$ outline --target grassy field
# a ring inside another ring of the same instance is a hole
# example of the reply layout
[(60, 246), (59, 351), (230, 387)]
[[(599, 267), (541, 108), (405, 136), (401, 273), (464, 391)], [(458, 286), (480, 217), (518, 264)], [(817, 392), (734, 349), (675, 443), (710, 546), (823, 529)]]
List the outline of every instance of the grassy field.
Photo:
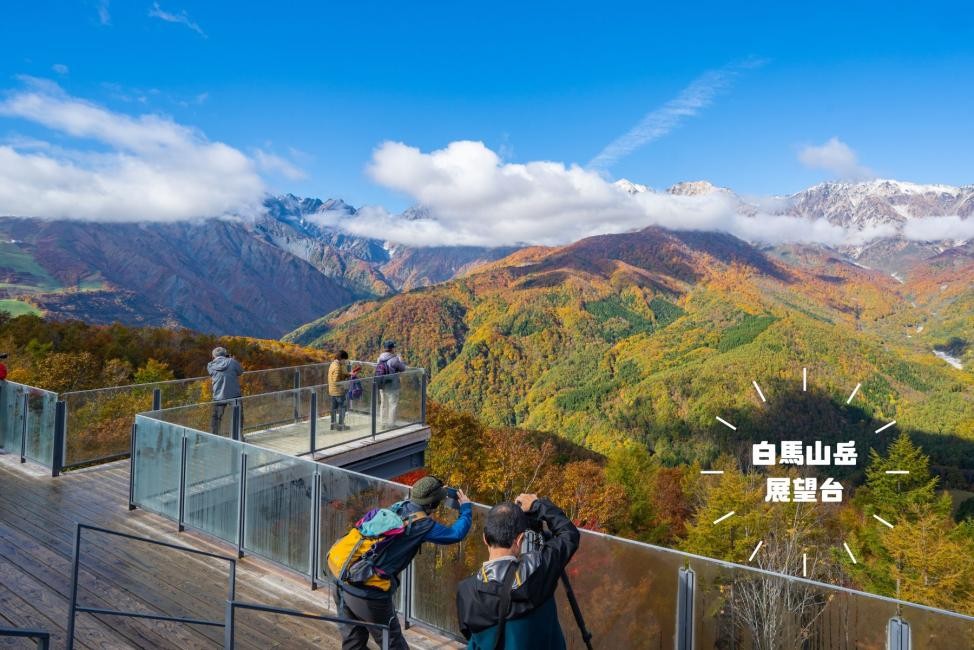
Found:
[(14, 317), (27, 314), (32, 314), (41, 315), (41, 311), (32, 305), (22, 301), (14, 299), (2, 299), (0, 302), (0, 311), (7, 313)]

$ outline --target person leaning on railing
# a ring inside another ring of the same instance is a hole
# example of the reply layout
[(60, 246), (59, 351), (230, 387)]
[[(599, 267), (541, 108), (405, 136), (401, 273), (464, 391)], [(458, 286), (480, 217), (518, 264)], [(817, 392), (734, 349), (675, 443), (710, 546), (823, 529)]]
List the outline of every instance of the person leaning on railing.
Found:
[[(562, 650), (567, 646), (558, 619), (554, 593), (566, 566), (579, 546), (580, 536), (578, 529), (556, 505), (533, 494), (522, 494), (513, 502), (504, 502), (494, 506), (487, 515), (484, 527), (484, 541), (488, 548), (489, 558), (477, 573), (461, 582), (457, 593), (457, 609), (461, 633), (468, 641), (468, 650)], [(542, 522), (549, 528), (544, 540), (525, 545), (525, 535), (540, 534)], [(522, 552), (523, 545), (533, 547)]]
[(211, 432), (219, 435), (222, 420), (226, 407), (234, 400), (239, 399), (242, 395), (239, 377), (244, 372), (241, 364), (232, 357), (224, 347), (217, 347), (212, 352), (212, 359), (206, 367), (212, 383), (213, 402), (211, 417)]

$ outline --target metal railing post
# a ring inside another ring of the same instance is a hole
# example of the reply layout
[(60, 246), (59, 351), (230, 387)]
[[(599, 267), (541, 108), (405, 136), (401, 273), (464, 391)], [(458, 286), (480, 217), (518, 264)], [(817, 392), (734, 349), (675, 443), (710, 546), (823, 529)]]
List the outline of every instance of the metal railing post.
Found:
[(318, 415), (317, 392), (316, 390), (312, 390), (310, 395), (309, 416), (310, 451), (313, 461), (314, 459), (314, 453), (317, 447), (316, 442), (316, 436)]
[(379, 392), (375, 379), (373, 378), (371, 385), (371, 406), (370, 410), (371, 428), (371, 434), (374, 439), (377, 431), (377, 420)]
[(912, 646), (911, 630), (909, 623), (899, 616), (895, 616), (888, 621), (887, 628), (887, 650), (911, 650)]
[(71, 591), (69, 602), (69, 608), (66, 635), (66, 650), (73, 650), (74, 646), (74, 639), (75, 621), (77, 606), (77, 600), (80, 554), (81, 534), (81, 525), (76, 523), (76, 530), (73, 553)]
[(153, 388), (152, 409), (153, 411), (157, 411), (161, 410), (162, 406), (162, 394), (160, 388)]
[(320, 514), (318, 505), (320, 502), (320, 475), (316, 467), (313, 477), (312, 492), (312, 499), (313, 503), (311, 511), (310, 551), (311, 555), (310, 562), (311, 584), (312, 591), (318, 589), (318, 575), (320, 558), (319, 549), (320, 521)]
[(241, 405), (239, 399), (234, 401), (232, 406), (231, 433), (231, 438), (238, 441), (242, 441), (242, 428)]
[(694, 650), (693, 634), (695, 575), (694, 571), (688, 567), (681, 567), (679, 571), (677, 612), (675, 650)]
[(64, 463), (66, 439), (66, 403), (62, 400), (57, 400), (55, 407), (55, 421), (54, 434), (52, 447), (52, 477), (58, 477), (60, 473)]
[(178, 503), (178, 531), (182, 533), (185, 529), (184, 525), (186, 486), (186, 464), (187, 458), (188, 440), (184, 434), (181, 440), (180, 480), (179, 484)]
[(21, 436), (20, 463), (26, 463), (26, 441), (28, 428), (29, 410), (29, 395), (25, 392), (23, 396), (23, 418)]
[(427, 396), (428, 378), (425, 370), (423, 370), (421, 377), (421, 401), (420, 405), (421, 415), (421, 423), (425, 425), (427, 422)]
[(232, 650), (234, 647), (234, 605), (232, 600), (227, 600), (226, 607), (224, 625), (224, 646), (225, 650)]
[(128, 508), (130, 511), (136, 508), (134, 501), (135, 493), (135, 474), (136, 452), (136, 440), (138, 428), (137, 423), (133, 423), (132, 427), (130, 445), (130, 468), (129, 491), (129, 497)]
[(297, 422), (300, 418), (300, 406), (299, 402), (300, 398), (300, 394), (299, 390), (301, 385), (300, 378), (300, 374), (298, 370), (295, 370), (293, 383), (294, 393), (293, 401), (294, 421)]
[(245, 530), (246, 504), (246, 486), (248, 457), (246, 452), (241, 452), (240, 459), (240, 482), (238, 502), (238, 523), (237, 554), (238, 558), (244, 556)]

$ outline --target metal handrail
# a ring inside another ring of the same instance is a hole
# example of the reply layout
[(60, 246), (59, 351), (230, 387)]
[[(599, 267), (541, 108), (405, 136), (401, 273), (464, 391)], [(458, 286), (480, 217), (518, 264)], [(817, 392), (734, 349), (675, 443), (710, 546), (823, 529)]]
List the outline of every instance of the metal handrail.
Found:
[(50, 633), (44, 630), (21, 628), (10, 628), (0, 627), (0, 637), (28, 638), (35, 641), (38, 650), (48, 650), (50, 646)]
[(227, 620), (219, 621), (141, 612), (136, 612), (79, 606), (77, 602), (78, 596), (78, 583), (80, 564), (80, 550), (82, 530), (88, 530), (164, 547), (183, 552), (225, 561), (230, 564), (228, 579), (228, 601), (232, 602), (235, 598), (236, 558), (199, 550), (189, 547), (85, 524), (77, 523), (73, 553), (71, 591), (69, 605), (66, 648), (70, 650), (74, 649), (74, 632), (77, 613), (85, 613), (147, 619), (189, 624), (223, 627), (227, 625)]
[(225, 631), (224, 649), (229, 650), (234, 649), (234, 625), (236, 609), (244, 609), (273, 614), (298, 617), (340, 624), (352, 625), (381, 631), (382, 637), (381, 646), (382, 650), (389, 650), (391, 625), (387, 624), (373, 623), (336, 616), (317, 614), (290, 609), (267, 606), (231, 600), (227, 602), (227, 624)]

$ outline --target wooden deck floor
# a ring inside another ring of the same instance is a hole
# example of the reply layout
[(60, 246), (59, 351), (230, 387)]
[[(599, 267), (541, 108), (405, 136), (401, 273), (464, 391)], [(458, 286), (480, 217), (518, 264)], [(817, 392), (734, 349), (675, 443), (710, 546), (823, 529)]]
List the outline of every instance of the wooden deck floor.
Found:
[[(0, 627), (31, 627), (51, 631), (53, 648), (64, 648), (75, 523), (79, 522), (231, 556), (230, 548), (191, 532), (177, 533), (172, 522), (147, 512), (127, 510), (128, 462), (124, 461), (70, 473), (54, 479), (30, 465), (20, 465), (15, 457), (0, 454)], [(226, 563), (176, 552), (156, 546), (85, 532), (80, 576), (79, 605), (215, 619), (222, 619), (227, 585)], [(90, 614), (78, 614), (74, 644), (79, 648), (221, 648), (222, 629)], [(246, 557), (237, 562), (237, 600), (320, 613), (332, 612), (328, 589), (311, 592), (306, 582), (258, 558)], [(330, 624), (240, 611), (235, 633), (239, 648), (340, 648), (337, 629)], [(414, 628), (406, 633), (412, 648), (430, 649), (457, 648), (457, 644)]]

